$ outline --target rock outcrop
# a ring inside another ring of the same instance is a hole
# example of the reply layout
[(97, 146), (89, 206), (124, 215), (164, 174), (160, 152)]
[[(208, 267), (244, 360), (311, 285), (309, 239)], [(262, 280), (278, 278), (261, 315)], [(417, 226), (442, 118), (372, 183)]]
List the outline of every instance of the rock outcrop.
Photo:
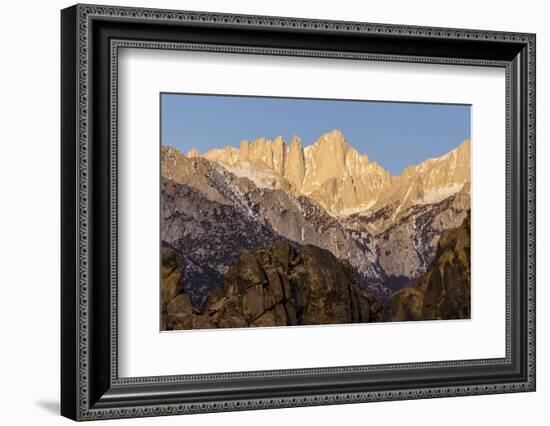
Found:
[(383, 321), (408, 321), (419, 320), (464, 319), (470, 318), (471, 312), (470, 294), (471, 290), (470, 245), (470, 211), (459, 227), (445, 232), (440, 236), (434, 261), (426, 273), (406, 287), (394, 293), (384, 310)]
[(305, 164), (304, 153), (300, 139), (295, 135), (292, 140), (285, 156), (284, 167), (282, 175), (291, 182), (293, 183), (295, 188), (300, 191), (302, 187), (305, 173)]
[(209, 294), (201, 309), (193, 305), (183, 283), (177, 280), (184, 275), (169, 250), (163, 252), (162, 294), (163, 298), (163, 330), (243, 327), (360, 323), (378, 321), (381, 315), (381, 305), (374, 295), (360, 287), (355, 280), (352, 268), (348, 262), (336, 259), (330, 252), (311, 245), (299, 246), (282, 240), (259, 249), (242, 251), (235, 265), (231, 266), (223, 278), (223, 286)]

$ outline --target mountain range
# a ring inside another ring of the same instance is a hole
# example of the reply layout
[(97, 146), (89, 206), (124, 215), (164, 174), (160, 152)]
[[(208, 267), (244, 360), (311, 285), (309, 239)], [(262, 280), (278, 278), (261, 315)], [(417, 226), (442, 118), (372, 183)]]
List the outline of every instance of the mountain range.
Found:
[(169, 298), (179, 293), (187, 293), (191, 305), (198, 310), (203, 309), (209, 295), (223, 287), (228, 273), (238, 262), (243, 250), (255, 250), (283, 241), (296, 247), (313, 246), (329, 251), (335, 258), (349, 263), (358, 287), (367, 291), (383, 304), (389, 303), (392, 296), (428, 271), (435, 258), (439, 239), (444, 232), (462, 225), (470, 208), (470, 143), (467, 139), (447, 154), (405, 168), (400, 176), (394, 176), (351, 146), (339, 129), (323, 135), (313, 144), (304, 148), (297, 135), (287, 144), (282, 137), (241, 142), (239, 148), (230, 146), (200, 153), (195, 149), (185, 154), (172, 147), (163, 146), (161, 152), (161, 238), (164, 249), (173, 253), (181, 270), (176, 291), (173, 285)]
[[(243, 140), (238, 149), (230, 146), (205, 152), (202, 157), (220, 164), (237, 176), (250, 178), (259, 187), (279, 189), (306, 196), (318, 202), (331, 213), (344, 216), (368, 210), (375, 210), (393, 202), (401, 202), (401, 210), (418, 203), (430, 204), (439, 201), (459, 191), (465, 183), (470, 181), (470, 141), (466, 140), (454, 150), (441, 157), (427, 160), (415, 166), (407, 167), (400, 176), (394, 176), (349, 145), (340, 130), (334, 130), (321, 136), (314, 144), (303, 149), (300, 138), (294, 136), (288, 146), (280, 136), (271, 141), (261, 137), (251, 142)], [(195, 149), (188, 152), (188, 158), (201, 157), (200, 153)]]

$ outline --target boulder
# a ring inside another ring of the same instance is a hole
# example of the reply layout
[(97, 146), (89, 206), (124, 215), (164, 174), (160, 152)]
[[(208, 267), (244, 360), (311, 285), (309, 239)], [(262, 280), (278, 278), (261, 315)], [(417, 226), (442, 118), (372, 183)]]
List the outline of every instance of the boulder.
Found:
[(162, 247), (162, 254), (161, 277), (161, 286), (162, 300), (164, 305), (168, 304), (173, 299), (174, 299), (181, 290), (182, 269), (175, 251), (168, 247)]

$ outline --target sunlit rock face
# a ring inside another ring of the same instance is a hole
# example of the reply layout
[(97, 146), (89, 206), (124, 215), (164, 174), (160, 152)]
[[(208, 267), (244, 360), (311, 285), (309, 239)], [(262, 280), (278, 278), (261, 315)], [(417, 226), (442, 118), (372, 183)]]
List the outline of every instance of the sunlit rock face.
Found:
[[(398, 212), (416, 204), (434, 204), (458, 192), (470, 181), (470, 141), (465, 141), (454, 150), (441, 157), (427, 160), (417, 165), (407, 167), (400, 176), (394, 176), (349, 145), (341, 131), (334, 130), (323, 135), (311, 145), (303, 149), (300, 137), (294, 136), (288, 146), (280, 135), (274, 139), (259, 138), (251, 142), (243, 140), (238, 148), (228, 147), (207, 151), (202, 157), (220, 164), (238, 175), (248, 177), (259, 185), (290, 190), (298, 194), (307, 196), (323, 205), (330, 213), (346, 216), (354, 213), (377, 210), (388, 204), (395, 204)], [(193, 150), (188, 153), (189, 158), (200, 156), (197, 150)]]

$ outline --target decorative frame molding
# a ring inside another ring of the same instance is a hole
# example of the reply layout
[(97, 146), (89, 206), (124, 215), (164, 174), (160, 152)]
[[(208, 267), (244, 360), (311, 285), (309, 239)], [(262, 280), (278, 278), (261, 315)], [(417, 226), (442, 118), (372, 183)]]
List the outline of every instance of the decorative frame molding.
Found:
[[(133, 8), (77, 5), (62, 11), (62, 262), (62, 414), (76, 420), (81, 420), (347, 403), (527, 391), (535, 391), (535, 38), (533, 34), (362, 23)], [(117, 364), (117, 125), (118, 49), (123, 47), (227, 52), (240, 54), (289, 55), (345, 59), (492, 66), (506, 68), (507, 177), (506, 248), (506, 358), (496, 359), (311, 369), (119, 379)], [(349, 40), (374, 40), (370, 51), (347, 50), (334, 42), (338, 49), (245, 45), (247, 35), (241, 35), (240, 44), (222, 44), (196, 40), (200, 36), (191, 35), (191, 41), (174, 40), (173, 32), (161, 33), (158, 41), (133, 38), (138, 34), (124, 29), (126, 23), (139, 23), (144, 31), (157, 32), (168, 27), (198, 29), (214, 27), (237, 33), (272, 31), (298, 39), (309, 32), (325, 36), (350, 35)], [(260, 380), (312, 377), (328, 384), (334, 375), (350, 375), (349, 391), (321, 391), (301, 394), (290, 388), (286, 392), (275, 388), (271, 397), (254, 398), (245, 392), (235, 395), (204, 397), (203, 393), (172, 399), (163, 396), (163, 387), (194, 386), (206, 394), (231, 379), (248, 380), (256, 386)], [(398, 386), (393, 389), (370, 390), (374, 385), (350, 384), (362, 374), (392, 372), (396, 377), (409, 371), (432, 371), (438, 377), (453, 369), (489, 368), (505, 368), (510, 380), (484, 381), (467, 385), (442, 385), (422, 387)], [(383, 40), (412, 45), (425, 43), (424, 52), (436, 52), (438, 44), (457, 47), (456, 52), (467, 52), (462, 46), (479, 49), (460, 56), (446, 56), (431, 54), (408, 55), (387, 51)], [(108, 260), (98, 262), (100, 245), (108, 254)], [(98, 177), (98, 163), (109, 179)], [(136, 396), (138, 387), (141, 394), (150, 393), (150, 397)], [(109, 189), (105, 199), (98, 190)], [(97, 229), (104, 229), (109, 233), (99, 235)], [(110, 309), (98, 309), (97, 304), (105, 305)], [(520, 263), (511, 262), (516, 253)], [(99, 275), (109, 280), (100, 283)]]

